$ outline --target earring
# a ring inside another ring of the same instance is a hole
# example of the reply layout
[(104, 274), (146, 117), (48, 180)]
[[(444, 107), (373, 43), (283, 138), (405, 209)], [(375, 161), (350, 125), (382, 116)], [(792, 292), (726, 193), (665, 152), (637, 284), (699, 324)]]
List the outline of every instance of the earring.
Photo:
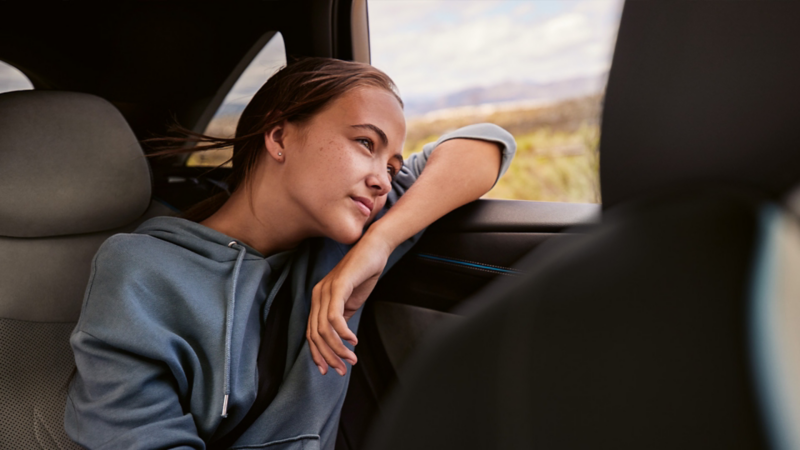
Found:
[(282, 156), (282, 153), (280, 152), (279, 151), (278, 156)]

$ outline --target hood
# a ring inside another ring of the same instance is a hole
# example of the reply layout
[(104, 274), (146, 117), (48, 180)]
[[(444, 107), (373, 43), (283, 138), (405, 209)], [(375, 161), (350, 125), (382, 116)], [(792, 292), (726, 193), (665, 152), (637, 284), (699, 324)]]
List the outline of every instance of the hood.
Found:
[(177, 245), (212, 260), (221, 262), (236, 260), (239, 255), (239, 249), (233, 249), (228, 245), (233, 241), (245, 249), (246, 254), (245, 259), (262, 259), (266, 257), (255, 249), (240, 241), (196, 222), (176, 217), (163, 216), (150, 219), (141, 224), (133, 233), (138, 234), (145, 234)]

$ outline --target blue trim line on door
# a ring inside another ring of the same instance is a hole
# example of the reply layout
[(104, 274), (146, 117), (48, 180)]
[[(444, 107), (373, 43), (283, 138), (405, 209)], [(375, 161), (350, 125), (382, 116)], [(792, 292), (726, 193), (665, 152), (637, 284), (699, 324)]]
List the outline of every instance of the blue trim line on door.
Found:
[(517, 270), (501, 268), (493, 266), (476, 263), (472, 263), (463, 261), (440, 257), (424, 254), (416, 254), (421, 258), (448, 263), (487, 270), (505, 274), (518, 275), (523, 273)]

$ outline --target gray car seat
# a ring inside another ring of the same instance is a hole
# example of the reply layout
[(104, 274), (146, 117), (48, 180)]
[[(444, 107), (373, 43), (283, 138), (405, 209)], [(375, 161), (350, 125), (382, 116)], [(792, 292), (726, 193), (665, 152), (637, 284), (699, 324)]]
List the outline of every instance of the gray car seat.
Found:
[(598, 448), (619, 449), (800, 448), (800, 216), (782, 201), (800, 181), (800, 154), (796, 130), (800, 117), (800, 26), (800, 5), (796, 2), (649, 1), (625, 3), (606, 96), (601, 141), (601, 181), (605, 212), (600, 227), (576, 236), (547, 241), (516, 267), (527, 274), (515, 283), (495, 284), (473, 299), (468, 319), (443, 334), (409, 363), (405, 383), (395, 394), (367, 447), (376, 449), (509, 448), (554, 449)]
[(20, 91), (0, 95), (0, 449), (57, 449), (76, 448), (63, 431), (63, 417), (68, 381), (75, 366), (68, 340), (78, 318), (93, 256), (100, 244), (112, 234), (131, 230), (144, 219), (154, 216), (172, 214), (167, 207), (151, 201), (151, 183), (148, 165), (136, 138), (119, 111), (103, 99), (88, 94), (48, 91)]

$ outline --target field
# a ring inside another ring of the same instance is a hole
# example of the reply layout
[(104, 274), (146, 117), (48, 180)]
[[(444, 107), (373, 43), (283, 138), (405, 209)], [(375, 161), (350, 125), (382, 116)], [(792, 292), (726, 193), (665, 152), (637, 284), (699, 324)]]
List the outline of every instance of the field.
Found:
[(518, 144), (518, 152), (508, 172), (484, 198), (494, 198), (570, 202), (599, 203), (599, 169), (598, 160), (599, 120), (602, 97), (598, 95), (564, 101), (554, 104), (537, 106), (479, 107), (464, 109), (446, 115), (421, 117), (409, 120), (404, 156), (420, 150), (425, 143), (433, 141), (443, 133), (471, 123), (492, 122), (505, 128), (513, 134)]
[[(518, 152), (509, 170), (484, 198), (593, 203), (600, 203), (599, 186), (599, 125), (602, 95), (594, 95), (547, 105), (519, 105), (470, 107), (437, 112), (408, 120), (404, 157), (420, 150), (425, 143), (434, 141), (443, 133), (471, 123), (486, 122), (496, 123), (512, 133), (518, 144)], [(193, 155), (188, 164), (195, 165), (217, 165), (227, 160), (229, 153), (224, 151), (216, 153), (206, 152)], [(231, 135), (236, 123), (232, 118), (224, 118), (210, 126), (207, 133), (219, 135)]]

